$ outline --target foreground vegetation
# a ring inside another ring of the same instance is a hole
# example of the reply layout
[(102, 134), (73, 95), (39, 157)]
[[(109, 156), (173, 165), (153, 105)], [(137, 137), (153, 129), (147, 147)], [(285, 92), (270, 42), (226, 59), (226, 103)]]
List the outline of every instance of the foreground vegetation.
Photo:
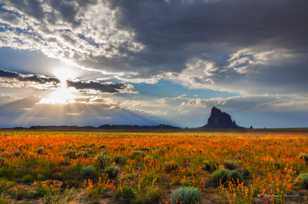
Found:
[(174, 133), (148, 133), (108, 132), (104, 133), (96, 132), (59, 132), (1, 131), (0, 136), (0, 203), (57, 203), (61, 204), (70, 203), (133, 203), (147, 204), (156, 203), (186, 204), (203, 203), (230, 203), (238, 204), (261, 203), (308, 203), (308, 138), (306, 133), (194, 133), (190, 132)]

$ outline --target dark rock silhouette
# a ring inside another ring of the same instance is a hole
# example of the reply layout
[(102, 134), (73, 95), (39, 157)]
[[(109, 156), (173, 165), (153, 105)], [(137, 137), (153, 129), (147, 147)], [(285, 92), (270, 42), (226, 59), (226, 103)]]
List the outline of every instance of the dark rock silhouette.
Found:
[(231, 116), (227, 113), (223, 112), (219, 109), (215, 107), (213, 107), (211, 111), (211, 114), (208, 120), (208, 123), (202, 128), (211, 129), (239, 129), (243, 127), (238, 126), (235, 121), (232, 120)]

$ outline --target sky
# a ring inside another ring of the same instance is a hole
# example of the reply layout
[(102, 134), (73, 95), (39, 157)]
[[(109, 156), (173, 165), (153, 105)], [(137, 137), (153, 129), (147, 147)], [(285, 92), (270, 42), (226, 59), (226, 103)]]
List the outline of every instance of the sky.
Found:
[(105, 124), (128, 124), (149, 125), (166, 124), (184, 127), (198, 127), (206, 124), (211, 108), (216, 106), (231, 114), (238, 124), (249, 127), (270, 128), (308, 127), (308, 11), (308, 1), (302, 0), (133, 0), (0, 0), (0, 127), (7, 127), (41, 125), (88, 125), (97, 126)]

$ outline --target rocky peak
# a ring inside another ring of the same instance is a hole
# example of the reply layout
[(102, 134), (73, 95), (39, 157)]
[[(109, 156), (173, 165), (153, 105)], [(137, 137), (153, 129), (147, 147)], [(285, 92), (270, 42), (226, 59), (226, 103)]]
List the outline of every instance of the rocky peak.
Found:
[(209, 117), (207, 125), (204, 126), (204, 128), (213, 129), (235, 129), (242, 128), (238, 126), (235, 121), (233, 121), (231, 116), (227, 113), (222, 111), (219, 109), (215, 107), (213, 107), (211, 111), (210, 117)]

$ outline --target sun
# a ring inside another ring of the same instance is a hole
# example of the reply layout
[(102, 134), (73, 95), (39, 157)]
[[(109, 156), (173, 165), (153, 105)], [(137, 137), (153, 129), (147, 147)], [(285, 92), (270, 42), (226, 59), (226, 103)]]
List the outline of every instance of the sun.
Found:
[(75, 88), (69, 87), (68, 88), (67, 81), (67, 80), (72, 79), (75, 77), (75, 73), (71, 71), (73, 70), (63, 68), (61, 69), (55, 69), (53, 73), (55, 76), (60, 82), (58, 87), (39, 101), (39, 104), (44, 104), (63, 105), (68, 104), (76, 102), (77, 91)]

